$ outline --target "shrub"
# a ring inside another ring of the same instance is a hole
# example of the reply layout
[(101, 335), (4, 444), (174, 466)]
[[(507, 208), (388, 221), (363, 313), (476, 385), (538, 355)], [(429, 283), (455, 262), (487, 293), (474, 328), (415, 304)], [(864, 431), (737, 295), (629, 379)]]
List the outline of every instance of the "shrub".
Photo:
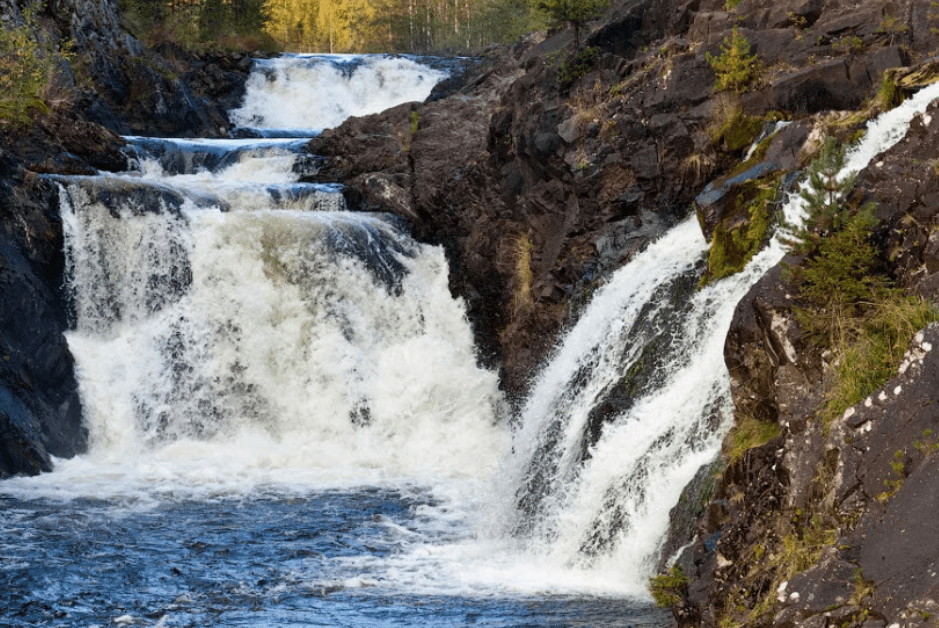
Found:
[(556, 64), (557, 74), (557, 81), (559, 85), (569, 87), (573, 82), (589, 73), (593, 68), (600, 51), (595, 47), (589, 47), (564, 57)]
[(649, 590), (658, 606), (664, 608), (670, 607), (682, 601), (684, 591), (687, 587), (689, 581), (687, 576), (679, 565), (672, 567), (668, 573), (655, 576), (649, 579)]
[(856, 172), (838, 178), (845, 165), (845, 148), (830, 136), (825, 141), (819, 155), (808, 167), (808, 185), (799, 194), (805, 202), (807, 215), (802, 225), (794, 228), (788, 224), (787, 242), (795, 253), (804, 257), (802, 265), (788, 267), (790, 277), (800, 290), (802, 297), (815, 307), (845, 311), (885, 286), (886, 279), (876, 272), (877, 252), (871, 240), (872, 231), (876, 226), (875, 206), (870, 203), (853, 212), (844, 200), (856, 183)]
[(51, 40), (37, 39), (34, 35), (36, 5), (29, 5), (23, 12), (25, 24), (18, 27), (0, 29), (0, 120), (16, 126), (22, 126), (28, 123), (36, 113), (48, 112), (46, 94), (53, 82), (60, 65), (65, 59)]
[(888, 40), (888, 45), (893, 45), (897, 37), (909, 31), (909, 26), (897, 18), (886, 14), (875, 32), (879, 34), (887, 36)]
[(826, 425), (844, 411), (878, 389), (893, 375), (914, 334), (931, 322), (939, 319), (939, 310), (932, 304), (892, 286), (890, 279), (878, 269), (878, 252), (872, 241), (872, 233), (877, 224), (873, 203), (854, 210), (844, 201), (856, 181), (853, 173), (839, 180), (836, 176), (844, 167), (844, 148), (828, 137), (818, 158), (809, 166), (809, 186), (800, 193), (808, 205), (805, 223), (798, 230), (790, 228), (792, 251), (803, 256), (802, 264), (787, 267), (788, 273), (805, 305), (795, 313), (802, 327), (821, 345), (832, 348), (835, 357), (833, 375), (821, 416)]
[(864, 48), (864, 42), (859, 36), (844, 36), (832, 42), (832, 49), (837, 53), (853, 54), (862, 52)]
[(759, 69), (759, 63), (757, 54), (751, 54), (751, 47), (747, 38), (734, 27), (730, 37), (725, 37), (721, 46), (721, 54), (716, 57), (707, 52), (706, 59), (717, 75), (717, 80), (714, 87), (715, 91), (722, 91), (729, 90), (739, 94), (745, 92)]

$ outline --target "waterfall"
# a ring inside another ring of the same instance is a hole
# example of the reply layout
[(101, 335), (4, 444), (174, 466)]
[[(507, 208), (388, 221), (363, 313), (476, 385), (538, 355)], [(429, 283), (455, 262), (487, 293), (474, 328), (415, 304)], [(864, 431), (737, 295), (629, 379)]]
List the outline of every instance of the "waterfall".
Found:
[(399, 103), (425, 100), (435, 85), (447, 76), (447, 71), (434, 69), (415, 59), (403, 56), (371, 55), (285, 55), (269, 60), (258, 60), (246, 86), (247, 93), (242, 106), (231, 113), (232, 120), (239, 126), (266, 137), (316, 136), (322, 129), (336, 127), (348, 117), (376, 113)]
[[(785, 246), (775, 237), (741, 272), (696, 292), (681, 288), (683, 276), (697, 280), (696, 263), (702, 262), (707, 249), (694, 217), (680, 224), (615, 273), (600, 290), (539, 375), (523, 411), (508, 475), (511, 494), (502, 496), (514, 507), (509, 519), (514, 530), (555, 559), (611, 572), (629, 565), (628, 588), (638, 589), (653, 571), (668, 522), (668, 514), (697, 470), (715, 457), (732, 418), (728, 375), (723, 359), (723, 344), (737, 303), (759, 279), (785, 256)], [(849, 150), (842, 177), (862, 169), (904, 137), (910, 120), (939, 96), (939, 84), (934, 84), (870, 123), (862, 140)], [(796, 193), (784, 204), (783, 213), (789, 222), (801, 221), (805, 205)]]
[[(697, 470), (715, 457), (733, 414), (722, 348), (735, 306), (757, 280), (784, 257), (784, 246), (774, 239), (741, 273), (697, 290), (708, 247), (693, 217), (677, 225), (608, 278), (536, 376), (519, 415), (510, 417), (494, 372), (479, 367), (463, 302), (449, 294), (447, 263), (441, 248), (416, 242), (394, 215), (348, 212), (338, 186), (298, 183), (319, 166), (302, 139), (344, 118), (424, 97), (444, 74), (406, 58), (306, 55), (257, 62), (242, 108), (233, 113), (248, 140), (128, 138), (129, 172), (88, 177), (58, 177), (75, 324), (67, 339), (75, 359), (91, 446), (88, 455), (57, 461), (53, 475), (3, 481), (0, 500), (41, 500), (39, 521), (95, 521), (99, 510), (142, 535), (184, 521), (180, 564), (206, 562), (191, 597), (160, 592), (141, 603), (134, 591), (118, 605), (150, 618), (173, 613), (198, 622), (230, 604), (245, 615), (289, 601), (304, 619), (309, 608), (346, 618), (336, 624), (361, 625), (359, 612), (408, 595), (405, 607), (436, 609), (425, 623), (466, 624), (480, 612), (507, 625), (558, 617), (566, 626), (598, 613), (596, 625), (619, 625), (625, 606), (641, 609), (671, 508)], [(939, 94), (933, 85), (871, 124), (863, 142), (851, 152), (848, 168), (858, 170), (902, 136), (910, 119)], [(137, 551), (162, 569), (152, 549), (175, 541), (171, 535), (118, 544), (110, 561)], [(220, 564), (199, 547), (221, 528)], [(229, 564), (228, 546), (257, 552)], [(67, 584), (68, 599), (86, 599), (80, 585)], [(795, 197), (784, 208), (791, 220), (802, 211)], [(111, 621), (92, 608), (85, 624)], [(227, 578), (238, 582), (221, 592), (213, 587)], [(31, 554), (21, 564), (48, 565)], [(49, 592), (50, 608), (65, 594)], [(662, 625), (659, 616), (636, 625)], [(291, 554), (267, 556), (283, 545)]]
[[(76, 323), (68, 339), (76, 359), (91, 442), (91, 456), (136, 469), (141, 483), (154, 480), (153, 473), (202, 473), (199, 463), (211, 458), (241, 491), (266, 482), (295, 483), (304, 476), (316, 486), (381, 483), (381, 478), (482, 475), (495, 466), (508, 441), (497, 419), (503, 407), (495, 373), (479, 368), (463, 304), (450, 296), (443, 250), (414, 242), (401, 220), (391, 215), (348, 212), (337, 185), (303, 184), (297, 180), (317, 168), (317, 158), (304, 153), (307, 139), (184, 140), (128, 137), (131, 171), (115, 175), (58, 178)], [(252, 107), (281, 112), (338, 80), (343, 111), (305, 106), (309, 119), (330, 125), (353, 112), (383, 109), (403, 99), (425, 96), (444, 74), (403, 58), (291, 56), (257, 63), (240, 116), (268, 129), (279, 121), (247, 113)], [(398, 86), (383, 92), (375, 88), (387, 80)]]

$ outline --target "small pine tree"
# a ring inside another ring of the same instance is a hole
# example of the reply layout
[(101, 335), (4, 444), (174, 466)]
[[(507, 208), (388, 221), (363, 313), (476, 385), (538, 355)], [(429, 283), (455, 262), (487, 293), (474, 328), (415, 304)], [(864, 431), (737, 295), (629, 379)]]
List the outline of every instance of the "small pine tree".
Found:
[(808, 185), (799, 193), (807, 206), (807, 216), (801, 226), (785, 225), (788, 235), (785, 240), (794, 253), (803, 256), (803, 264), (789, 267), (790, 277), (799, 288), (803, 298), (818, 307), (827, 308), (834, 306), (841, 310), (849, 309), (886, 285), (886, 278), (875, 272), (877, 251), (871, 240), (872, 233), (878, 222), (875, 214), (876, 206), (870, 202), (854, 212), (843, 202), (856, 183), (856, 172), (838, 179), (845, 164), (845, 149), (833, 138), (827, 138), (819, 155), (808, 167)]
[(843, 227), (846, 214), (842, 207), (842, 201), (854, 187), (856, 180), (856, 173), (850, 173), (839, 181), (837, 177), (844, 167), (846, 159), (844, 147), (840, 146), (835, 138), (829, 136), (824, 143), (818, 157), (812, 161), (807, 170), (808, 185), (800, 191), (800, 197), (805, 201), (807, 215), (802, 225), (794, 229), (790, 226), (791, 237), (788, 242), (796, 254), (809, 255), (818, 249), (823, 238)]
[(575, 42), (575, 50), (580, 50), (580, 29), (589, 21), (598, 17), (609, 5), (609, 0), (536, 0), (534, 7), (546, 15), (554, 25), (568, 24), (574, 28)]
[(735, 26), (730, 37), (725, 37), (721, 46), (721, 54), (717, 56), (706, 53), (706, 58), (718, 76), (714, 87), (715, 91), (722, 91), (729, 90), (739, 94), (744, 92), (759, 68), (758, 55), (751, 53), (751, 46), (747, 39)]

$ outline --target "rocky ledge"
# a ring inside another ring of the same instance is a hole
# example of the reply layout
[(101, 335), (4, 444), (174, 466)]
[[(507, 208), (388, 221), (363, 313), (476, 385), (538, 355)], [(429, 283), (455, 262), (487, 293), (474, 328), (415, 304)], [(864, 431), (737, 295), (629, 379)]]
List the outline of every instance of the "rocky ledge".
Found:
[[(917, 333), (889, 381), (825, 425), (820, 410), (830, 389), (833, 356), (809, 340), (798, 315), (797, 291), (780, 267), (763, 278), (737, 307), (724, 355), (731, 374), (738, 424), (747, 419), (775, 427), (776, 436), (729, 464), (720, 477), (712, 500), (705, 499), (693, 549), (678, 561), (691, 581), (677, 587), (675, 615), (681, 625), (852, 626), (878, 627), (932, 625), (939, 600), (939, 546), (936, 542), (936, 492), (939, 410), (937, 403), (939, 327), (934, 323)], [(934, 103), (925, 114), (914, 119), (905, 138), (862, 173), (859, 188), (863, 198), (878, 203), (880, 249), (889, 252), (890, 270), (897, 284), (936, 303), (938, 261), (934, 230), (939, 218), (938, 183), (931, 169), (936, 162), (939, 137), (939, 104)], [(732, 432), (726, 444), (729, 451), (738, 433)]]

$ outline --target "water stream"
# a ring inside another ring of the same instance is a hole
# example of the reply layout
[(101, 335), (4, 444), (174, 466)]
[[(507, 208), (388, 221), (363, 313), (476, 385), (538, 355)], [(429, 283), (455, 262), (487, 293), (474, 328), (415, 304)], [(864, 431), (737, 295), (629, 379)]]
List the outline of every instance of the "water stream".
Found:
[[(407, 59), (299, 55), (258, 65), (236, 119), (250, 139), (221, 141), (130, 138), (134, 167), (124, 174), (58, 178), (76, 320), (67, 340), (76, 360), (91, 447), (88, 455), (56, 462), (54, 473), (0, 483), (0, 610), (10, 626), (416, 626), (665, 626), (671, 617), (651, 607), (645, 587), (680, 489), (716, 452), (731, 414), (722, 347), (735, 303), (784, 253), (775, 241), (739, 275), (695, 292), (706, 245), (693, 219), (676, 226), (608, 280), (540, 374), (519, 417), (510, 417), (494, 373), (478, 367), (463, 304), (447, 291), (447, 262), (440, 249), (415, 242), (394, 216), (346, 212), (337, 186), (297, 183), (316, 164), (298, 140), (353, 115), (424, 97), (445, 74)], [(872, 127), (858, 152), (868, 161), (929, 101), (922, 93), (890, 122)]]

